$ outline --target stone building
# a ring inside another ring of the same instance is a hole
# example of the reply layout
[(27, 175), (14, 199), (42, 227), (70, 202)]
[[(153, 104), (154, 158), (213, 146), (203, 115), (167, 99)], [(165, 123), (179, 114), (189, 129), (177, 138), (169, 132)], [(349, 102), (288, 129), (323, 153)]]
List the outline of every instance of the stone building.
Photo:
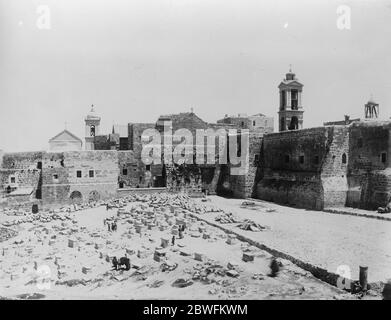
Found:
[(256, 132), (261, 134), (265, 134), (274, 132), (274, 120), (272, 117), (268, 117), (261, 113), (260, 113), (250, 116), (246, 114), (238, 114), (237, 116), (231, 115), (232, 116), (225, 115), (224, 118), (217, 121), (218, 124), (230, 124), (235, 126), (236, 128), (247, 129), (251, 132)]
[[(273, 133), (272, 119), (261, 114), (250, 116), (226, 117), (216, 123), (207, 123), (197, 116), (193, 111), (161, 116), (154, 123), (129, 123), (125, 126), (114, 125), (111, 134), (100, 135), (100, 118), (92, 107), (85, 119), (86, 139), (86, 151), (69, 149), (81, 146), (81, 141), (66, 130), (53, 138), (50, 152), (5, 153), (0, 150), (0, 206), (51, 207), (106, 199), (124, 194), (137, 188), (164, 187), (169, 191), (184, 191), (194, 195), (204, 191), (209, 193), (241, 198), (253, 197), (292, 206), (319, 210), (334, 206), (348, 206), (369, 209), (387, 205), (391, 198), (391, 121), (378, 121), (379, 105), (371, 100), (365, 106), (365, 120), (355, 119), (325, 123), (323, 127), (303, 129), (302, 86), (291, 71), (280, 85), (279, 132)], [(160, 163), (146, 164), (142, 158), (142, 151), (146, 143), (143, 134), (146, 129), (154, 130), (160, 137), (158, 144), (162, 151)], [(177, 147), (192, 151), (183, 163), (179, 164), (169, 160)], [(163, 134), (171, 140), (168, 150), (167, 140), (163, 139)], [(212, 158), (212, 163), (193, 160), (206, 160)], [(190, 141), (185, 139), (185, 134), (190, 134)], [(229, 142), (239, 142), (234, 147)], [(222, 157), (226, 157), (227, 162), (221, 162)], [(197, 136), (200, 132), (209, 136)], [(240, 160), (236, 165), (233, 159)]]
[[(258, 167), (253, 190), (253, 197), (297, 207), (316, 209), (320, 210), (326, 207), (341, 207), (348, 206), (366, 209), (375, 209), (380, 206), (386, 206), (391, 200), (391, 164), (389, 160), (389, 156), (391, 149), (391, 121), (378, 121), (376, 118), (379, 113), (379, 105), (371, 100), (365, 105), (365, 120), (351, 119), (346, 116), (344, 121), (326, 122), (323, 127), (289, 131), (284, 129), (301, 129), (294, 126), (283, 127), (288, 124), (287, 115), (293, 116), (293, 112), (285, 107), (298, 106), (294, 111), (302, 124), (301, 99), (301, 84), (295, 83), (295, 78), (292, 73), (288, 73), (284, 82), (279, 86), (280, 92), (280, 133), (265, 134), (261, 139), (261, 144)], [(298, 90), (297, 103), (292, 99), (292, 90), (295, 86)]]
[(72, 133), (66, 129), (65, 129), (54, 137), (49, 140), (49, 151), (53, 152), (62, 151), (81, 151), (82, 149), (82, 140)]
[(13, 153), (4, 153), (0, 172), (0, 182), (2, 198), (1, 206), (18, 206), (30, 208), (33, 204), (42, 207), (47, 207), (86, 202), (94, 200), (105, 199), (113, 197), (117, 194), (119, 171), (117, 151), (81, 151), (47, 152), (39, 152)]

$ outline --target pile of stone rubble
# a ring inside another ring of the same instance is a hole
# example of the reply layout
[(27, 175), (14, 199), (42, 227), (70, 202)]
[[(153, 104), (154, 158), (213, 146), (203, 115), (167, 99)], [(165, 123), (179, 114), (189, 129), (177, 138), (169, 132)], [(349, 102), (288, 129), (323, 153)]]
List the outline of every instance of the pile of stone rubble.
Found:
[(261, 225), (254, 222), (254, 221), (247, 219), (238, 225), (239, 228), (243, 230), (257, 232), (262, 231), (268, 228), (266, 227)]
[(13, 237), (14, 237), (19, 233), (16, 231), (8, 228), (0, 227), (0, 242), (6, 241), (7, 240)]
[(231, 213), (225, 213), (220, 215), (215, 218), (215, 221), (219, 222), (222, 224), (235, 223), (239, 223), (243, 221), (242, 219), (241, 219), (237, 216)]

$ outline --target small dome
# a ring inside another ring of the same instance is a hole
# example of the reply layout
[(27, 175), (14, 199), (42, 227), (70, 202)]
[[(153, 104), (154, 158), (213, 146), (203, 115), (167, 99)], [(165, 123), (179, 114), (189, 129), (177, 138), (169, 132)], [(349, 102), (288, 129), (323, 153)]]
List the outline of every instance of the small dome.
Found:
[(87, 115), (85, 119), (88, 120), (99, 120), (101, 119), (100, 116), (97, 115), (94, 109), (94, 105), (92, 105), (91, 108), (90, 112)]

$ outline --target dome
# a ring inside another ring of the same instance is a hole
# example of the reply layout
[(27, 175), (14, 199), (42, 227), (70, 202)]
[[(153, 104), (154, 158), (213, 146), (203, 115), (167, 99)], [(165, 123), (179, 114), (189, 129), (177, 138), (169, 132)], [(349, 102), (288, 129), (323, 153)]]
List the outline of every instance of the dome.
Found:
[(97, 115), (94, 109), (94, 105), (92, 105), (91, 108), (90, 112), (87, 115), (85, 119), (86, 120), (99, 120), (101, 119), (99, 115)]

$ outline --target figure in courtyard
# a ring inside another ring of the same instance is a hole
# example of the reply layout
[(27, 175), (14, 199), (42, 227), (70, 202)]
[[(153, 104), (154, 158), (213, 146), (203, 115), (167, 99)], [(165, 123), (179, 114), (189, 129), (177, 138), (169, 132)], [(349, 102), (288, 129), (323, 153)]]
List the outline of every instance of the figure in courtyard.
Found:
[(112, 262), (114, 270), (118, 270), (118, 261), (116, 257), (113, 257)]
[(278, 274), (280, 268), (278, 262), (275, 257), (273, 257), (271, 262), (270, 265), (271, 273), (268, 275), (271, 277), (276, 277)]

